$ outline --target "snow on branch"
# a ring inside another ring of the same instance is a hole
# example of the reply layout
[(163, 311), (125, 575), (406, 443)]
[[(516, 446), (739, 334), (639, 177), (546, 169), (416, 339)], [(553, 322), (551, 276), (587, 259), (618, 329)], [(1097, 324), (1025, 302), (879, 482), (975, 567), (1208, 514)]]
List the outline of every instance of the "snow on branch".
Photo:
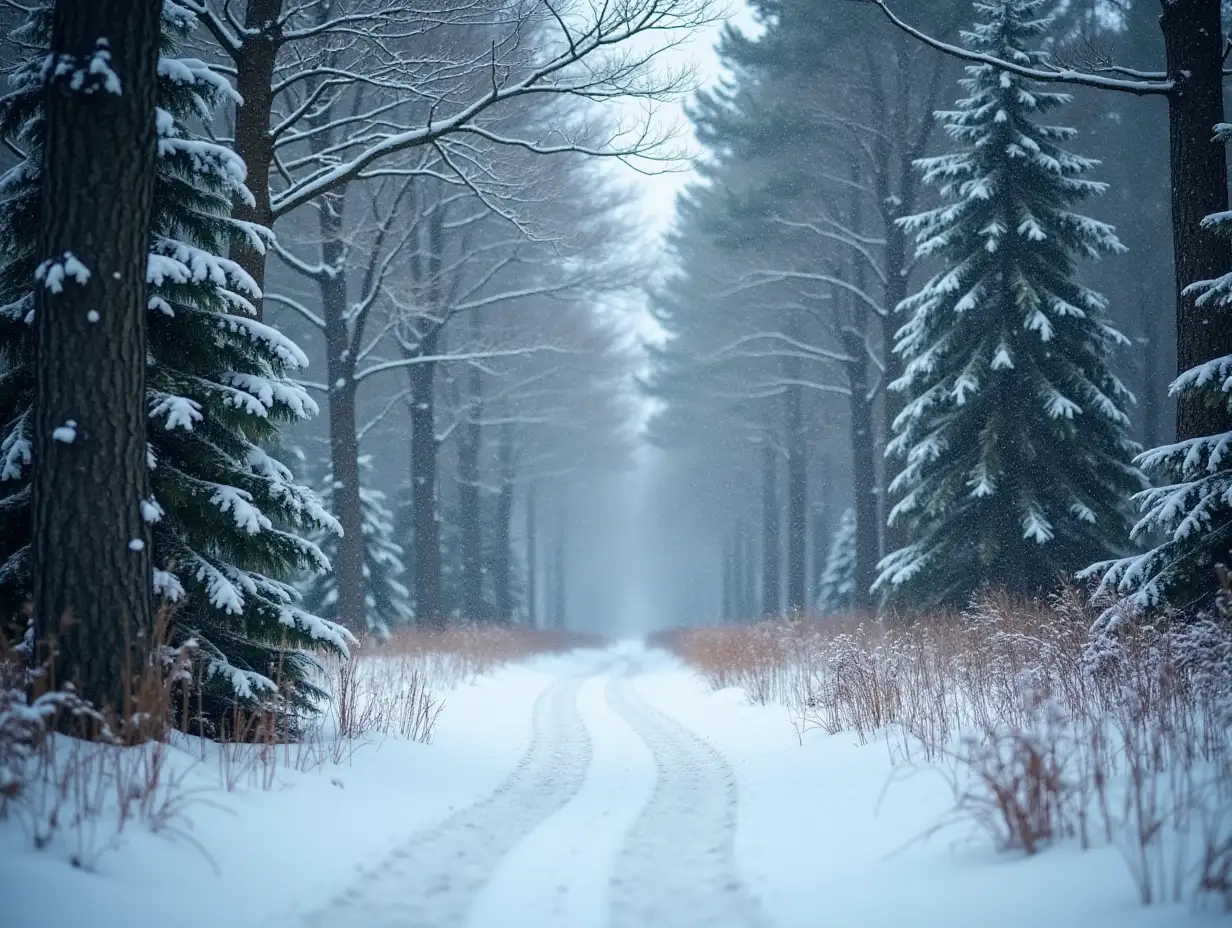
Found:
[[(687, 91), (692, 82), (688, 69), (661, 67), (664, 54), (684, 42), (690, 30), (717, 17), (714, 0), (630, 0), (617, 4), (570, 0), (533, 0), (516, 8), (507, 18), (470, 21), (477, 13), (448, 7), (414, 16), (399, 6), (378, 5), (387, 15), (351, 8), (295, 29), (283, 23), (279, 43), (325, 42), (330, 37), (354, 35), (373, 46), (372, 59), (348, 68), (332, 61), (322, 63), (326, 70), (304, 84), (296, 74), (281, 74), (276, 84), (280, 91), (294, 91), (302, 84), (313, 87), (292, 100), (276, 126), (278, 146), (309, 141), (316, 136), (341, 136), (333, 144), (290, 160), (284, 187), (271, 195), (272, 216), (276, 219), (367, 174), (401, 152), (451, 142), (466, 134), (499, 146), (519, 148), (539, 154), (579, 154), (617, 158), (642, 171), (646, 160), (666, 168), (679, 157), (666, 149), (674, 135), (653, 133), (644, 119), (639, 128), (617, 130), (595, 144), (586, 121), (555, 123), (549, 135), (503, 132), (491, 119), (519, 99), (549, 96), (595, 101), (636, 98), (651, 106)], [(386, 32), (426, 37), (434, 30), (460, 27), (493, 34), (483, 49), (458, 46), (444, 58), (415, 52), (381, 40)], [(212, 3), (201, 0), (188, 4), (238, 61), (247, 36)], [(328, 99), (363, 85), (380, 98), (353, 113), (314, 122), (312, 117), (329, 110)], [(457, 152), (438, 148), (451, 161)]]
[[(897, 28), (924, 44), (949, 56), (976, 64), (991, 66), (1027, 78), (1043, 82), (1073, 84), (1141, 96), (1174, 94), (1178, 89), (1177, 83), (1171, 79), (1155, 79), (1155, 75), (1123, 78), (1107, 77), (1095, 72), (1065, 68), (1032, 67), (942, 41), (910, 25), (893, 12), (886, 0), (849, 0), (854, 2), (874, 5)], [(1124, 69), (1104, 68), (1100, 70), (1131, 75), (1137, 74)]]

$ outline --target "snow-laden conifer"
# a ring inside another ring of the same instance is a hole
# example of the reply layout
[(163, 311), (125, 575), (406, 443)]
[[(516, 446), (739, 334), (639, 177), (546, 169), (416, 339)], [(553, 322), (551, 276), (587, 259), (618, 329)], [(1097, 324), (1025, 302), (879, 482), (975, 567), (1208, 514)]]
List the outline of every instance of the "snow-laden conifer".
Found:
[[(328, 560), (304, 533), (337, 526), (314, 494), (297, 484), (290, 470), (266, 451), (282, 424), (314, 416), (317, 405), (289, 375), (308, 361), (294, 342), (256, 319), (250, 299), (258, 295), (257, 284), (225, 255), (232, 240), (261, 244), (265, 231), (230, 218), (233, 198), (250, 199), (244, 163), (229, 149), (202, 136), (195, 127), (208, 124), (221, 103), (238, 101), (228, 81), (201, 60), (176, 54), (197, 23), (190, 11), (168, 0), (163, 11), (164, 45), (159, 67), (157, 171), (148, 270), (148, 453), (153, 493), (142, 509), (153, 528), (154, 593), (174, 608), (176, 636), (198, 643), (205, 697), (216, 708), (236, 697), (249, 702), (287, 699), (302, 707), (316, 694), (307, 677), (317, 648), (345, 651), (349, 636), (342, 628), (297, 606), (298, 595), (285, 581), (304, 570), (327, 570)], [(11, 92), (0, 101), (0, 131), (25, 157), (0, 179), (0, 345), (5, 369), (0, 381), (0, 590), (10, 610), (28, 596), (30, 420), (33, 391), (33, 290), (37, 275), (55, 271), (36, 268), (34, 251), (41, 175), (42, 94), (51, 4), (34, 10), (18, 35), (30, 56), (11, 76)]]
[(850, 611), (854, 602), (856, 549), (856, 515), (854, 509), (849, 508), (844, 511), (831, 540), (819, 585), (818, 610), (824, 614), (836, 614)]
[[(897, 309), (909, 318), (897, 334), (896, 348), (906, 371), (891, 387), (909, 396), (886, 453), (905, 462), (892, 487), (904, 496), (891, 512), (891, 522), (906, 524), (909, 542), (882, 560), (877, 586), (883, 592), (916, 606), (963, 602), (975, 587), (988, 583), (1021, 592), (1039, 592), (1120, 544), (1125, 534), (1124, 499), (1143, 484), (1130, 459), (1136, 449), (1127, 437), (1129, 393), (1109, 369), (1111, 354), (1125, 338), (1107, 323), (1105, 299), (1075, 280), (1076, 262), (1124, 250), (1110, 226), (1072, 211), (1072, 205), (1103, 192), (1105, 185), (1083, 178), (1097, 163), (1063, 148), (1075, 131), (1038, 121), (1070, 98), (990, 65), (966, 67), (965, 98), (938, 117), (958, 151), (919, 162), (926, 183), (938, 186), (944, 205), (903, 221), (916, 236), (919, 255), (940, 262), (940, 271)], [(1027, 66), (1044, 66), (1049, 56), (1031, 47), (1047, 29), (1043, 0), (999, 0), (974, 4), (982, 21), (962, 36), (968, 48)]]
[[(1143, 554), (1095, 564), (1087, 573), (1101, 577), (1100, 590), (1128, 596), (1129, 611), (1149, 611), (1165, 603), (1184, 608), (1196, 605), (1208, 605), (1218, 590), (1216, 565), (1232, 566), (1232, 431), (1224, 431), (1185, 440), (1146, 451), (1136, 461), (1144, 470), (1159, 477), (1163, 485), (1143, 491), (1136, 498), (1141, 505), (1141, 517), (1132, 530), (1134, 540), (1152, 546)], [(1220, 356), (1183, 372), (1170, 386), (1170, 395), (1189, 394), (1232, 416), (1232, 356)], [(1213, 304), (1225, 310), (1232, 310), (1232, 270), (1218, 279), (1194, 282), (1189, 288), (1200, 306)], [(1221, 235), (1232, 236), (1232, 212), (1207, 216), (1203, 224)], [(1215, 127), (1218, 142), (1232, 141), (1232, 124)], [(1124, 614), (1124, 610), (1114, 610), (1109, 616)]]
[[(394, 515), (387, 503), (385, 494), (371, 486), (372, 460), (370, 455), (359, 457), (361, 481), (360, 495), (363, 519), (363, 534), (365, 549), (363, 573), (365, 583), (366, 631), (380, 638), (387, 638), (392, 631), (410, 624), (413, 617), (410, 591), (403, 581), (406, 573), (403, 548), (395, 541)], [(304, 590), (304, 607), (317, 614), (336, 619), (338, 593), (334, 574), (311, 574)], [(336, 535), (322, 531), (319, 541), (326, 554), (332, 556), (336, 547)], [(332, 476), (326, 474), (320, 496), (328, 509), (331, 500)]]

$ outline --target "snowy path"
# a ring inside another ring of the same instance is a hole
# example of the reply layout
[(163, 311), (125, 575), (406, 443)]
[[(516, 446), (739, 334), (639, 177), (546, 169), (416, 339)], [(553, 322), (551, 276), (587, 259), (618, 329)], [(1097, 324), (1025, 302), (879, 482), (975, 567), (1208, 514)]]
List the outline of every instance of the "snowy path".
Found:
[(1177, 928), (1229, 923), (1216, 903), (1140, 907), (1120, 848), (1113, 843), (1082, 851), (1071, 841), (1029, 858), (996, 852), (980, 829), (960, 823), (921, 841), (952, 814), (953, 793), (944, 771), (894, 766), (884, 741), (861, 745), (851, 733), (794, 732), (783, 706), (753, 706), (740, 690), (713, 691), (672, 657), (634, 643), (532, 660), (450, 689), (442, 729), (431, 746), (393, 739), (368, 744), (340, 764), (301, 771), (282, 765), (272, 790), (247, 780), (229, 792), (221, 789), (219, 761), (174, 747), (168, 773), (207, 800), (190, 806), (183, 835), (132, 828), (87, 871), (69, 866), (77, 842), (72, 832), (51, 849), (35, 850), (18, 816), (0, 817), (0, 925), (4, 928), (131, 928), (135, 912), (175, 913), (162, 920), (179, 928), (689, 928), (841, 928), (891, 925), (918, 928)]
[(645, 702), (633, 688), (639, 669), (632, 660), (598, 663), (584, 675), (562, 677), (547, 688), (535, 703), (532, 741), (517, 769), (494, 793), (425, 832), (412, 836), (391, 858), (306, 922), (310, 928), (479, 928), (494, 926), (657, 928), (762, 928), (766, 923), (738, 875), (733, 852), (736, 800), (734, 774), (719, 752)]
[(626, 841), (613, 880), (614, 902), (612, 923), (615, 928), (710, 928), (754, 928), (765, 924), (757, 904), (741, 882), (734, 859), (734, 839), (736, 823), (736, 787), (734, 773), (718, 751), (646, 703), (633, 689), (628, 675), (615, 679), (609, 688), (610, 701), (652, 749), (658, 774), (654, 792)]
[(503, 857), (538, 825), (570, 801), (583, 785), (591, 755), (591, 740), (576, 708), (583, 677), (565, 677), (551, 684), (535, 703), (532, 743), (513, 774), (489, 797), (455, 814), (436, 827), (414, 836), (375, 872), (368, 875), (331, 906), (308, 920), (312, 928), (432, 928), (464, 925), (476, 894), (482, 889)]

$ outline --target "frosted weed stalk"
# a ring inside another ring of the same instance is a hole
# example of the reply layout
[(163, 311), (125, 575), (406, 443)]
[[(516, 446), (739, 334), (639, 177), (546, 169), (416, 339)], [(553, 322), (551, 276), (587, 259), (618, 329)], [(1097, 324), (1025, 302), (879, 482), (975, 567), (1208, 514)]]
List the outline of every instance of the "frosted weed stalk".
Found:
[(558, 631), (474, 623), (453, 625), (441, 630), (413, 629), (401, 631), (386, 640), (366, 639), (349, 660), (328, 656), (322, 663), (319, 685), (329, 695), (328, 709), (304, 733), (294, 758), (285, 758), (283, 762), (301, 771), (329, 764), (348, 763), (357, 747), (371, 740), (392, 736), (422, 743), (432, 742), (446, 701), (439, 693), (537, 655), (558, 653), (599, 643), (594, 637)]
[(947, 776), (955, 802), (945, 824), (970, 823), (1007, 851), (1034, 855), (1059, 840), (1118, 846), (1143, 904), (1179, 899), (1192, 890), (1217, 896), (1232, 908), (1232, 584), (1223, 573), (1224, 593), (1215, 612), (1198, 618), (1166, 616), (1150, 622), (1127, 614), (1111, 632), (1096, 622), (1098, 611), (1079, 590), (1065, 589), (1046, 602), (1025, 602), (989, 593), (963, 613), (929, 616), (909, 624), (854, 620), (766, 621), (748, 626), (679, 630), (657, 639), (689, 661), (714, 687), (741, 686), (753, 703), (778, 702), (790, 708), (798, 731), (854, 732), (860, 741), (884, 740), (898, 765), (930, 766)]
[(192, 641), (173, 649), (166, 645), (172, 615), (163, 610), (143, 652), (149, 659), (134, 675), (122, 712), (101, 711), (53, 679), (54, 660), (48, 647), (38, 656), (31, 630), (14, 640), (0, 633), (0, 819), (16, 819), (37, 849), (63, 847), (74, 866), (93, 870), (102, 854), (119, 846), (135, 825), (190, 843), (213, 864), (208, 852), (189, 834), (191, 807), (206, 800), (203, 791), (274, 790), (283, 770), (306, 772), (350, 761), (358, 747), (388, 735), (425, 743), (432, 741), (445, 702), (436, 693), (522, 659), (594, 644), (594, 639), (560, 633), (496, 627), (457, 627), (441, 632), (406, 632), (385, 643), (367, 642), (350, 661), (323, 658), (315, 682), (328, 699), (316, 716), (287, 716), (296, 694), (278, 665), (268, 669), (276, 696), (260, 704), (235, 702), (223, 713), (207, 711), (202, 694), (203, 665)]
[(132, 674), (130, 687), (120, 711), (100, 710), (78, 696), (71, 682), (58, 687), (54, 678), (54, 656), (48, 648), (40, 655), (30, 627), (16, 643), (0, 635), (0, 818), (16, 818), (38, 849), (63, 840), (73, 865), (92, 870), (102, 854), (120, 843), (126, 830), (134, 823), (196, 844), (188, 834), (186, 813), (196, 794), (186, 786), (187, 769), (172, 769), (166, 737), (174, 723), (174, 691), (189, 676), (195, 650), (191, 642), (173, 650), (166, 643), (171, 614), (161, 610), (142, 650), (146, 662)]

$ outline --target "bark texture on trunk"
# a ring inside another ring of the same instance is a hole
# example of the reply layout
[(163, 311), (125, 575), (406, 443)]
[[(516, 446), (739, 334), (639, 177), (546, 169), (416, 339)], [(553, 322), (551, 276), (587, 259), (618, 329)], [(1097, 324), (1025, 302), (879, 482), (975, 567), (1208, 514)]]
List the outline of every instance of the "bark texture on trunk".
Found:
[[(843, 327), (841, 335), (845, 352), (851, 359), (845, 366), (849, 390), (852, 466), (852, 486), (857, 525), (856, 538), (855, 590), (853, 596), (853, 608), (858, 615), (872, 612), (871, 588), (876, 578), (876, 565), (880, 559), (883, 518), (878, 479), (878, 462), (867, 338), (870, 328), (868, 316), (853, 297), (849, 297), (849, 314), (852, 324)], [(849, 211), (849, 224), (854, 230), (863, 228), (863, 201), (857, 190), (853, 193)], [(867, 283), (867, 268), (860, 260), (852, 259), (852, 278), (858, 291), (863, 291)], [(858, 164), (852, 163), (852, 178), (858, 177)]]
[[(1223, 75), (1223, 37), (1220, 0), (1165, 0), (1161, 18), (1168, 74), (1178, 81), (1178, 90), (1169, 96), (1173, 236), (1177, 276), (1177, 368), (1179, 373), (1216, 357), (1232, 354), (1232, 327), (1226, 309), (1211, 304), (1202, 309), (1183, 291), (1193, 282), (1217, 278), (1232, 268), (1232, 249), (1226, 240), (1201, 226), (1204, 216), (1228, 210), (1226, 148), (1212, 138), (1215, 125), (1224, 121)], [(1232, 416), (1225, 406), (1206, 405), (1198, 396), (1182, 395), (1178, 403), (1177, 440), (1232, 430)]]
[(1159, 315), (1149, 307), (1142, 309), (1142, 383), (1139, 397), (1142, 410), (1142, 441), (1144, 447), (1156, 447), (1163, 443), (1162, 422), (1167, 380), (1162, 375), (1160, 360), (1162, 355), (1160, 343), (1161, 331)]
[(483, 560), (481, 496), (480, 482), (483, 402), (482, 397), (482, 374), (477, 367), (472, 367), (468, 373), (468, 392), (471, 407), (466, 421), (461, 427), (458, 454), (458, 506), (460, 538), (461, 598), (462, 618), (475, 621), (487, 618), (483, 594)]
[(812, 507), (813, 517), (812, 529), (813, 537), (812, 564), (810, 597), (814, 598), (818, 595), (828, 553), (832, 530), (832, 511), (831, 502), (833, 495), (832, 481), (833, 471), (831, 454), (827, 451), (822, 452), (816, 487), (813, 494), (814, 502)]
[(828, 549), (828, 515), (824, 508), (816, 507), (812, 511), (811, 526), (810, 598), (815, 597), (819, 588), (824, 569), (825, 560)]
[[(155, 113), (162, 0), (58, 0), (53, 13), (52, 54), (72, 57), (72, 73), (50, 80), (44, 95), (46, 118), (38, 255), (42, 261), (42, 282), (35, 285), (35, 379), (32, 506), (32, 586), (37, 634), (57, 641), (57, 683), (75, 682), (84, 697), (120, 712), (126, 708), (129, 675), (141, 665), (138, 647), (151, 628), (152, 575), (149, 528), (140, 510), (150, 488), (146, 454), (146, 283), (156, 155)], [(107, 50), (117, 88), (90, 70), (92, 58)], [(83, 88), (69, 86), (74, 78), (84, 78)]]
[[(331, 507), (343, 530), (332, 565), (338, 596), (336, 619), (355, 632), (366, 628), (366, 582), (364, 576), (366, 550), (363, 535), (363, 518), (356, 410), (355, 360), (349, 351), (350, 339), (346, 318), (348, 299), (346, 273), (324, 274), (318, 278), (325, 324), (331, 469)], [(324, 203), (322, 211), (322, 263), (328, 267), (338, 267), (343, 256), (339, 213)]]
[[(235, 133), (235, 150), (248, 167), (247, 185), (255, 201), (254, 206), (237, 199), (233, 214), (235, 218), (269, 227), (273, 224), (269, 183), (274, 141), (270, 131), (276, 61), (283, 40), (280, 22), (284, 0), (249, 0), (244, 21), (245, 30), (239, 50), (234, 59), (236, 68), (236, 88), (244, 102), (236, 110)], [(263, 289), (265, 280), (265, 255), (242, 241), (233, 247), (232, 257)], [(262, 313), (262, 300), (253, 300), (259, 318)]]
[[(1204, 217), (1228, 211), (1227, 148), (1213, 139), (1215, 126), (1225, 122), (1222, 0), (1160, 0), (1159, 22), (1163, 36), (1166, 75), (1173, 86), (1165, 94), (1169, 108), (1170, 196), (1176, 296), (1177, 372), (1183, 372), (1212, 359), (1232, 354), (1232, 328), (1222, 307), (1212, 304), (1200, 308), (1185, 289), (1196, 282), (1211, 280), (1227, 273), (1232, 263), (1232, 244), (1202, 225)], [(1182, 395), (1178, 401), (1176, 433), (1178, 441), (1232, 430), (1232, 414), (1225, 405), (1207, 404), (1200, 396)]]
[[(947, 61), (937, 56), (922, 87), (908, 43), (904, 47), (901, 37), (897, 42), (896, 66), (894, 73), (894, 107), (887, 107), (884, 100), (879, 103), (877, 113), (883, 131), (878, 134), (875, 183), (884, 233), (884, 316), (882, 330), (883, 384), (887, 386), (903, 374), (902, 361), (893, 350), (896, 332), (904, 321), (896, 312), (897, 306), (907, 297), (914, 252), (909, 236), (896, 220), (916, 213), (919, 190), (919, 174), (915, 161), (924, 155), (935, 130), (936, 121), (932, 118), (947, 69)], [(879, 551), (894, 551), (907, 543), (904, 527), (887, 525), (889, 511), (895, 501), (887, 490), (895, 475), (895, 463), (882, 456), (880, 461), (882, 476), (878, 518), (883, 538)], [(882, 388), (884, 421), (883, 434), (887, 443), (894, 432), (893, 423), (905, 405), (904, 395)], [(918, 128), (908, 135), (898, 130), (904, 115), (914, 112), (920, 114)], [(923, 90), (918, 109), (911, 104)]]

